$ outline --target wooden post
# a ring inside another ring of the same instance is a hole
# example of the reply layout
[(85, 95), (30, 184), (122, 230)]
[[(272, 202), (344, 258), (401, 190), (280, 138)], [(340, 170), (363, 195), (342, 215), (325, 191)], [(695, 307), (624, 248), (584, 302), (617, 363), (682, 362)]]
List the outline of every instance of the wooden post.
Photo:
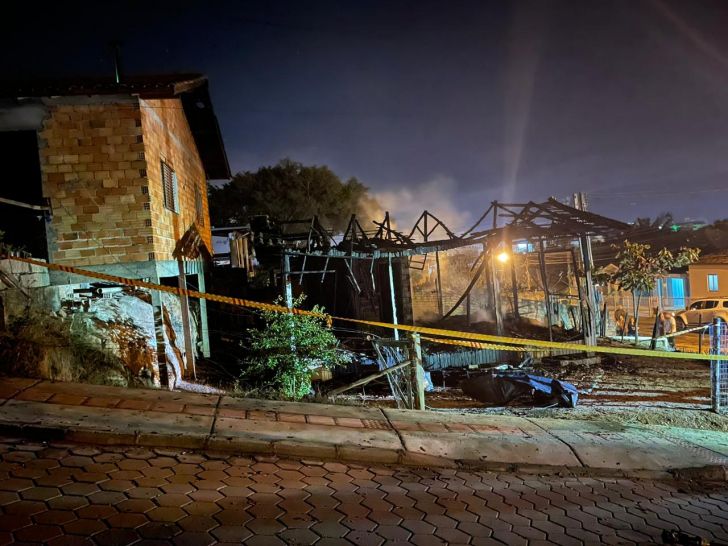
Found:
[[(516, 271), (515, 257), (515, 253), (511, 252), (511, 275), (513, 298), (513, 306), (514, 316), (516, 319), (520, 319), (518, 296), (517, 276)], [(513, 247), (511, 244), (511, 251)]]
[(500, 286), (497, 267), (497, 260), (495, 254), (495, 248), (492, 248), (490, 255), (490, 264), (492, 272), (492, 281), (493, 299), (497, 331), (498, 335), (503, 335), (503, 322), (500, 293)]
[(574, 248), (571, 248), (571, 253), (574, 270), (575, 282), (576, 282), (580, 305), (581, 323), (585, 344), (587, 344), (587, 338), (589, 325), (588, 324), (588, 318), (585, 312), (585, 308), (584, 293), (582, 288), (581, 279), (579, 274), (578, 265)]
[[(200, 327), (202, 339), (202, 353), (205, 358), (210, 358), (210, 345), (209, 332), (208, 317), (207, 300), (203, 299), (199, 299), (200, 319)], [(198, 266), (197, 281), (198, 291), (204, 293), (206, 292), (206, 285), (202, 260), (200, 259)]]
[(589, 345), (596, 346), (596, 298), (594, 286), (592, 279), (592, 258), (590, 237), (584, 235), (580, 237), (580, 245), (582, 253), (582, 258), (584, 266), (586, 291), (588, 311), (589, 336), (587, 344)]
[(439, 253), (437, 250), (435, 253), (436, 263), (437, 277), (436, 281), (438, 302), (438, 310), (440, 319), (442, 319), (444, 314), (443, 303), (442, 286)]
[[(490, 262), (492, 274), (493, 303), (494, 303), (497, 332), (499, 335), (503, 335), (503, 322), (500, 293), (500, 286), (497, 267), (497, 261), (496, 256), (497, 244), (491, 248), (490, 257)], [(493, 230), (498, 229), (498, 201), (493, 201)]]
[[(164, 316), (164, 306), (161, 298), (162, 294), (159, 290), (151, 290), (151, 297), (154, 316), (155, 334), (154, 345), (156, 350), (158, 370), (161, 387), (168, 388), (174, 388), (174, 384), (170, 382), (167, 357), (166, 352), (166, 342)], [(159, 278), (155, 277), (152, 282), (159, 284)]]
[(466, 297), (466, 308), (467, 326), (469, 327), (471, 323), (471, 304), (470, 293), (468, 293)]
[(553, 343), (552, 321), (552, 317), (550, 295), (548, 287), (547, 273), (546, 269), (544, 249), (544, 242), (542, 238), (540, 241), (539, 258), (539, 265), (543, 284), (543, 288), (546, 306), (547, 319), (549, 332), (549, 340)]
[(412, 347), (410, 351), (411, 371), (411, 377), (412, 389), (414, 393), (414, 401), (413, 409), (425, 410), (424, 372), (422, 364), (422, 356), (420, 335), (417, 333), (412, 333), (411, 336)]
[[(585, 234), (580, 236), (580, 246), (585, 275), (585, 279), (588, 313), (588, 327), (589, 325), (588, 340), (585, 336), (585, 344), (589, 345), (596, 346), (597, 342), (597, 336), (596, 325), (597, 301), (592, 276), (593, 259), (592, 255), (591, 240), (589, 236)], [(583, 211), (587, 211), (587, 203), (585, 194), (582, 192), (574, 193), (574, 204), (577, 209)]]
[[(185, 294), (180, 294), (180, 298), (185, 350), (185, 372), (187, 376), (196, 378), (194, 351), (192, 343), (189, 309), (189, 303), (188, 298)], [(180, 289), (187, 289), (186, 277), (185, 273), (183, 260), (181, 258), (177, 260), (178, 264), (178, 285)]]
[[(389, 280), (391, 301), (392, 311), (392, 323), (396, 325), (398, 324), (397, 317), (396, 299), (394, 287), (394, 283), (391, 254), (388, 258), (388, 266)], [(399, 333), (398, 329), (394, 329), (394, 339), (399, 341)]]

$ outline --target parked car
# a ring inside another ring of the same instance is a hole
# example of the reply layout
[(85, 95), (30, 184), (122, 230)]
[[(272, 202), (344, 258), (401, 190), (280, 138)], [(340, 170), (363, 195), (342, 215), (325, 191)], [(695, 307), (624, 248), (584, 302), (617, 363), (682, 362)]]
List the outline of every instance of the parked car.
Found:
[(678, 329), (684, 329), (690, 327), (696, 326), (700, 323), (705, 324), (712, 321), (714, 317), (718, 317), (725, 321), (728, 321), (728, 298), (708, 298), (695, 301), (685, 310), (677, 312), (675, 316)]

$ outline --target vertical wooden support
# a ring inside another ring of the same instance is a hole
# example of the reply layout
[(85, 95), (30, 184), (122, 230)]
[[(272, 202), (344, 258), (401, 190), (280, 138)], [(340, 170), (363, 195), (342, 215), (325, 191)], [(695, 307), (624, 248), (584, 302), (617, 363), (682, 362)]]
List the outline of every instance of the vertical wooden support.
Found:
[[(166, 349), (164, 315), (164, 308), (162, 300), (162, 293), (157, 290), (151, 290), (151, 296), (154, 316), (155, 336), (155, 345), (157, 357), (158, 370), (161, 387), (166, 388), (175, 387), (170, 383)], [(154, 283), (159, 284), (159, 277), (152, 279)]]
[[(493, 303), (494, 307), (497, 332), (499, 335), (503, 335), (503, 322), (501, 301), (500, 294), (500, 283), (498, 274), (496, 254), (497, 248), (497, 244), (492, 246), (490, 254), (490, 263), (492, 274)], [(494, 200), (493, 204), (493, 230), (498, 229), (498, 202)]]
[[(388, 258), (388, 266), (389, 280), (391, 301), (392, 311), (392, 323), (396, 325), (398, 324), (397, 318), (396, 297), (394, 286), (394, 280), (392, 266), (391, 254)], [(394, 329), (394, 339), (399, 341), (399, 333), (398, 329)]]
[(494, 247), (490, 253), (490, 264), (492, 272), (492, 280), (493, 300), (497, 331), (498, 335), (503, 335), (504, 330), (503, 327), (503, 322), (501, 301), (500, 294), (500, 283), (498, 275), (497, 260), (495, 253), (496, 249)]
[(580, 239), (580, 245), (582, 252), (582, 259), (584, 267), (586, 291), (588, 311), (588, 326), (589, 324), (588, 340), (585, 340), (587, 345), (596, 346), (597, 339), (596, 332), (596, 315), (597, 309), (595, 289), (592, 279), (592, 263), (591, 242), (589, 236), (583, 235)]
[(542, 238), (540, 241), (539, 256), (539, 263), (545, 299), (547, 318), (549, 333), (549, 340), (553, 342), (552, 319), (552, 313), (551, 304), (545, 260), (544, 242)]
[(581, 278), (579, 271), (579, 265), (576, 256), (575, 248), (571, 247), (571, 255), (574, 271), (575, 280), (579, 297), (582, 333), (586, 345), (589, 325), (588, 322), (588, 304), (585, 300), (584, 292), (582, 287)]
[[(207, 304), (207, 300), (203, 299), (199, 299), (200, 315), (200, 325), (202, 340), (202, 353), (205, 358), (210, 358), (210, 343), (208, 319)], [(204, 271), (201, 263), (197, 275), (197, 281), (198, 291), (205, 293), (206, 289)]]
[(435, 252), (437, 275), (436, 283), (437, 287), (438, 309), (440, 319), (442, 319), (444, 313), (443, 304), (442, 285), (439, 252), (437, 251)]
[[(195, 360), (191, 329), (189, 305), (188, 297), (184, 293), (180, 292), (179, 296), (180, 300), (185, 350), (185, 375), (196, 379)], [(178, 259), (178, 287), (182, 290), (187, 290), (187, 285), (183, 259)]]
[(470, 293), (468, 293), (466, 297), (466, 308), (467, 326), (469, 327), (471, 323), (471, 304)]
[[(518, 293), (517, 277), (515, 259), (515, 253), (511, 252), (510, 268), (511, 276), (512, 287), (513, 301), (513, 307), (514, 317), (518, 320), (520, 319)], [(512, 244), (511, 249), (512, 251)]]
[(412, 388), (414, 392), (413, 409), (422, 410), (426, 409), (425, 401), (424, 380), (424, 372), (422, 362), (421, 340), (419, 333), (412, 333), (410, 336), (412, 346), (410, 350), (410, 359), (411, 363), (410, 368)]

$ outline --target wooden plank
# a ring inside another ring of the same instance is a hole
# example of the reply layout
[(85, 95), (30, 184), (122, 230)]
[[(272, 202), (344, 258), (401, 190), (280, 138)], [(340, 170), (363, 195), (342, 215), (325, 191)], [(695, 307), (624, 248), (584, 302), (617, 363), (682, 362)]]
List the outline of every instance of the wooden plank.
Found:
[(330, 397), (341, 394), (346, 391), (366, 384), (374, 380), (384, 376), (393, 371), (409, 366), (411, 363), (410, 359), (385, 369), (347, 385), (330, 391), (327, 395)]

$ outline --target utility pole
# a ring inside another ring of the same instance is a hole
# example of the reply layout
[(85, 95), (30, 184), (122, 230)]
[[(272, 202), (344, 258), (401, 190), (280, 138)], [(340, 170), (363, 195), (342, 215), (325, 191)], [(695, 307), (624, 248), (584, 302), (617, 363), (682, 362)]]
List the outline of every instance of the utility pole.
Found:
[[(585, 333), (585, 341), (586, 345), (596, 346), (597, 342), (597, 336), (596, 317), (597, 309), (595, 288), (592, 279), (593, 260), (592, 255), (591, 240), (589, 235), (580, 235), (580, 246), (584, 268), (584, 277), (586, 286), (586, 290), (588, 314), (588, 332)], [(587, 211), (587, 202), (586, 195), (582, 192), (578, 192), (573, 195), (574, 201), (574, 208), (583, 211)]]

